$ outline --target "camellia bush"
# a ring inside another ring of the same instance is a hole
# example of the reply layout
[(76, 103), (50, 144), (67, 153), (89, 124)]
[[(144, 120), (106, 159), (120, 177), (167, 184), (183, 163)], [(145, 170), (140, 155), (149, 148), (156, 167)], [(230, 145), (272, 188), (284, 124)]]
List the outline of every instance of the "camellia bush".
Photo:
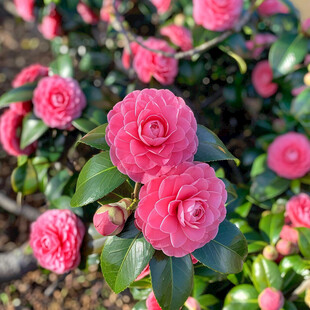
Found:
[(38, 63), (27, 66), (12, 80), (12, 89), (1, 95), (0, 140), (3, 148), (9, 155), (17, 157), (17, 165), (11, 173), (11, 184), (19, 199), (37, 192), (43, 193), (46, 200), (46, 210), (31, 225), (29, 245), (40, 266), (58, 274), (65, 274), (78, 267), (86, 272), (91, 264), (99, 264), (105, 280), (114, 292), (119, 293), (128, 288), (136, 302), (134, 309), (191, 309), (301, 310), (310, 307), (310, 72), (310, 20), (302, 22), (292, 2), (285, 0), (171, 0), (131, 1), (105, 0), (13, 0), (18, 15), (27, 22), (36, 23), (43, 37), (50, 41), (54, 59), (47, 67)]

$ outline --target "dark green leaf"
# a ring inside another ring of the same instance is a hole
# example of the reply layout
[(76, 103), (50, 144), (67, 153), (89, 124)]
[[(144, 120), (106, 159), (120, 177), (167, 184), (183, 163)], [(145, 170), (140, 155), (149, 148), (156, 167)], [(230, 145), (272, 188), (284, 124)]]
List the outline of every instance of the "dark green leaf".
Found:
[(51, 179), (48, 183), (46, 187), (45, 194), (46, 198), (50, 201), (54, 200), (58, 198), (62, 195), (64, 187), (65, 187), (68, 182), (70, 178), (70, 175), (67, 170), (61, 170), (53, 177)]
[(58, 75), (64, 78), (72, 77), (74, 76), (74, 72), (73, 65), (71, 57), (67, 54), (63, 55), (61, 55), (57, 57), (57, 59), (50, 64), (50, 68), (53, 73), (54, 74)]
[(301, 124), (307, 131), (310, 135), (310, 88), (307, 88), (294, 99), (291, 108), (291, 112), (297, 121), (301, 123)]
[(106, 142), (105, 137), (105, 131), (108, 124), (104, 124), (98, 127), (97, 127), (91, 131), (79, 140), (80, 143), (83, 143), (95, 148), (102, 150), (107, 150), (110, 148), (109, 147)]
[(296, 271), (291, 268), (292, 269), (288, 269), (283, 278), (282, 292), (286, 295), (291, 293), (301, 284), (303, 280), (303, 276), (300, 275), (296, 273)]
[(3, 94), (0, 98), (0, 108), (6, 107), (7, 106), (11, 103), (19, 102), (28, 101), (32, 100), (33, 94), (33, 92), (36, 87), (37, 83), (29, 83), (17, 88), (15, 88)]
[(24, 195), (29, 195), (37, 191), (38, 187), (38, 183), (36, 171), (33, 166), (30, 160), (27, 161), (27, 162), (20, 166), (14, 169), (11, 176), (11, 181), (12, 187), (15, 192), (20, 192)]
[(187, 299), (191, 292), (193, 287), (193, 266), (190, 254), (180, 258), (174, 257), (169, 257), (158, 251), (154, 256), (150, 262), (152, 285), (155, 296), (159, 304), (163, 310), (175, 310), (181, 307)]
[(258, 310), (259, 308), (257, 300), (258, 298), (258, 294), (256, 290), (252, 285), (248, 284), (244, 284), (237, 286), (230, 290), (225, 299), (224, 306), (223, 310)]
[(101, 268), (105, 279), (115, 293), (119, 293), (129, 286), (133, 282), (146, 266), (154, 253), (154, 249), (152, 247), (143, 237), (141, 232), (139, 232), (134, 239), (123, 239), (116, 236), (107, 237), (101, 256)]
[(137, 235), (139, 231), (136, 227), (134, 223), (135, 220), (134, 215), (135, 214), (131, 214), (129, 218), (128, 218), (124, 227), (122, 231), (118, 236), (120, 238), (132, 239), (133, 238)]
[(283, 309), (286, 310), (298, 310), (296, 306), (294, 305), (295, 304), (289, 301), (285, 301), (285, 303)]
[(72, 125), (77, 129), (85, 133), (87, 133), (92, 130), (96, 128), (98, 126), (91, 121), (85, 118), (79, 118), (72, 121)]
[(261, 232), (263, 239), (267, 242), (273, 245), (275, 245), (279, 238), (281, 230), (284, 224), (284, 213), (272, 214), (271, 213), (262, 217), (259, 223), (259, 228)]
[(200, 161), (207, 162), (225, 160), (233, 160), (239, 163), (239, 160), (232, 155), (227, 149), (221, 140), (212, 131), (201, 125), (198, 125), (197, 130), (197, 134), (199, 142), (198, 148), (197, 152), (195, 156), (195, 160)]
[(275, 79), (282, 76), (294, 70), (295, 65), (296, 65), (302, 61), (307, 53), (307, 40), (304, 36), (300, 34), (298, 35), (289, 33), (285, 33), (271, 46), (269, 54), (269, 61), (273, 71)]
[(227, 274), (232, 273), (239, 273), (242, 269), (243, 263), (247, 255), (247, 243), (245, 237), (235, 225), (226, 220), (224, 220), (219, 227), (219, 231), (216, 237), (204, 246), (202, 248), (198, 249), (193, 252), (194, 257), (206, 266), (218, 272)]
[(276, 197), (281, 194), (286, 190), (287, 190), (290, 184), (290, 180), (285, 179), (278, 176), (272, 171), (268, 169), (266, 171), (259, 175), (254, 178), (250, 190), (251, 195), (259, 202), (263, 202), (272, 198)]
[(120, 200), (124, 198), (130, 198), (132, 193), (133, 193), (134, 189), (131, 185), (129, 181), (127, 180), (118, 187), (111, 192), (107, 195), (99, 200), (98, 201), (101, 205), (118, 202)]
[(204, 294), (206, 295), (201, 295), (201, 296), (197, 298), (197, 300), (199, 303), (202, 309), (210, 309), (207, 307), (216, 305), (219, 301), (214, 295), (208, 294)]
[(92, 157), (85, 165), (82, 169), (78, 178), (77, 184), (76, 191), (71, 201), (71, 207), (77, 207), (85, 205), (95, 201), (105, 196), (116, 188), (126, 180), (126, 176), (120, 173), (117, 169), (112, 163), (109, 156), (108, 152), (103, 152)]
[(299, 227), (295, 229), (299, 230), (298, 231), (299, 238), (298, 239), (298, 243), (300, 251), (305, 258), (310, 259), (310, 229), (305, 227)]
[(272, 287), (276, 289), (281, 290), (282, 284), (282, 280), (280, 271), (276, 263), (267, 259), (266, 259), (261, 255), (259, 255), (254, 261), (252, 267), (252, 277), (253, 283), (258, 292), (260, 292), (264, 290), (264, 289), (268, 287)]
[(25, 116), (23, 120), (20, 144), (21, 149), (23, 149), (40, 138), (48, 129), (48, 127), (42, 120), (37, 118), (33, 113), (30, 113)]
[(48, 181), (48, 175), (47, 173), (50, 166), (50, 164), (46, 158), (42, 157), (35, 157), (32, 159), (32, 163), (37, 175), (37, 177), (39, 189), (42, 192), (44, 192)]
[(235, 188), (232, 183), (231, 183), (226, 179), (222, 178), (224, 179), (220, 179), (224, 182), (226, 190), (228, 195), (227, 196), (226, 205), (227, 205), (231, 203), (236, 200), (238, 196), (237, 197), (237, 193), (235, 189)]

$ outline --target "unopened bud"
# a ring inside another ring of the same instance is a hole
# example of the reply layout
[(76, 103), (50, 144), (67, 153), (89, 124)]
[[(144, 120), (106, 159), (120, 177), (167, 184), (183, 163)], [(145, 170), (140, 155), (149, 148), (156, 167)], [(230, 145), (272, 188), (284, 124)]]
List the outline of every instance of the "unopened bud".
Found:
[(278, 253), (275, 247), (271, 245), (267, 245), (264, 249), (263, 251), (263, 255), (266, 259), (274, 261), (278, 258)]
[(185, 306), (190, 310), (200, 310), (201, 308), (199, 303), (196, 299), (192, 297), (188, 297), (188, 298), (185, 303)]
[(262, 291), (258, 297), (258, 301), (260, 309), (263, 310), (280, 310), (283, 306), (285, 301), (282, 292), (277, 290), (274, 288), (267, 288)]
[(128, 218), (132, 211), (127, 210), (131, 203), (131, 199), (125, 198), (116, 203), (111, 203), (100, 207), (95, 214), (93, 218), (93, 222), (96, 229), (101, 235), (106, 236), (116, 235), (120, 233), (123, 229), (126, 222)]
[(297, 253), (298, 251), (298, 247), (293, 243), (289, 241), (282, 239), (280, 239), (276, 245), (277, 252), (284, 256), (286, 256)]

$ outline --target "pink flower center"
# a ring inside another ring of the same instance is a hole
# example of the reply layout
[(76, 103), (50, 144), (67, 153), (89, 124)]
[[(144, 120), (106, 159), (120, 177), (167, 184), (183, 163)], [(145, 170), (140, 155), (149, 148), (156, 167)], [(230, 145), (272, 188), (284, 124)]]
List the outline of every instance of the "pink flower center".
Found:
[(61, 106), (63, 105), (65, 101), (65, 97), (64, 94), (60, 93), (54, 93), (56, 94), (52, 94), (51, 98), (54, 105), (54, 106), (58, 107), (56, 106)]
[(197, 224), (198, 226), (203, 220), (204, 222), (205, 214), (204, 202), (200, 201), (195, 201), (190, 199), (179, 204), (178, 209), (178, 219), (181, 225), (184, 226), (189, 226), (193, 228), (198, 228)]
[(299, 154), (298, 150), (291, 148), (290, 148), (286, 150), (285, 155), (285, 159), (286, 161), (291, 163), (297, 161), (299, 158)]

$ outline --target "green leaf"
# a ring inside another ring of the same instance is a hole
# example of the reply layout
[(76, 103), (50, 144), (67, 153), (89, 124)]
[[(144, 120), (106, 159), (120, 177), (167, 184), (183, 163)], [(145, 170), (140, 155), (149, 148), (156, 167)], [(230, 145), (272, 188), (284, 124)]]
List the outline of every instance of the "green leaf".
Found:
[(231, 154), (223, 143), (217, 136), (217, 135), (210, 130), (205, 127), (201, 125), (198, 125), (197, 130), (197, 134), (199, 142), (198, 148), (197, 152), (195, 156), (195, 160), (198, 161), (208, 162), (224, 160), (234, 160), (239, 165), (239, 160)]
[(153, 291), (159, 304), (163, 310), (175, 310), (181, 307), (187, 299), (191, 292), (193, 287), (193, 266), (190, 254), (180, 258), (174, 257), (169, 257), (158, 251), (154, 256), (150, 262), (150, 267)]
[(219, 227), (219, 231), (216, 237), (204, 246), (198, 249), (193, 252), (194, 257), (206, 266), (218, 272), (227, 274), (232, 273), (238, 273), (242, 271), (243, 263), (247, 255), (247, 243), (245, 237), (235, 225), (226, 220), (224, 220)]
[(228, 195), (227, 196), (226, 205), (228, 205), (237, 199), (238, 196), (236, 191), (235, 188), (232, 183), (231, 183), (226, 179), (222, 178), (221, 180), (224, 182), (226, 190)]
[(83, 118), (79, 118), (72, 121), (72, 125), (77, 129), (85, 133), (87, 133), (92, 130), (96, 128), (97, 126), (97, 125), (87, 119)]
[(123, 239), (116, 236), (107, 237), (101, 256), (101, 268), (105, 279), (111, 288), (115, 293), (119, 293), (129, 286), (133, 282), (146, 266), (155, 252), (150, 243), (145, 240), (141, 232), (139, 232), (134, 239)]
[(64, 187), (65, 187), (68, 182), (70, 178), (70, 175), (67, 170), (60, 170), (56, 175), (51, 178), (46, 187), (45, 194), (46, 198), (50, 201), (54, 200), (58, 198), (62, 195)]
[(279, 268), (281, 272), (281, 273), (286, 274), (291, 268), (298, 274), (303, 276), (304, 277), (309, 277), (310, 275), (310, 261), (307, 261), (303, 259), (298, 255), (291, 255), (283, 258), (280, 263)]
[(12, 187), (15, 192), (20, 192), (24, 195), (29, 195), (37, 191), (38, 187), (38, 183), (36, 171), (33, 166), (30, 160), (27, 161), (27, 162), (20, 166), (19, 166), (13, 170), (11, 177), (11, 183)]
[(85, 165), (82, 169), (78, 178), (77, 184), (76, 191), (72, 198), (71, 203), (71, 207), (77, 207), (85, 205), (93, 202), (103, 197), (112, 191), (124, 182), (126, 178), (126, 176), (120, 173), (117, 169), (112, 163), (109, 156), (108, 152), (103, 152), (92, 157)]
[(1, 108), (5, 107), (12, 103), (27, 101), (31, 101), (33, 96), (33, 92), (37, 85), (37, 83), (29, 83), (17, 88), (15, 88), (3, 94), (0, 98), (0, 108)]
[(241, 284), (231, 289), (228, 294), (227, 294), (224, 302), (224, 306), (223, 310), (258, 310), (259, 308), (257, 298), (258, 300), (258, 293), (254, 287), (252, 285), (248, 284)]
[(303, 277), (300, 275), (296, 273), (296, 271), (291, 268), (289, 269), (288, 269), (284, 276), (282, 275), (283, 280), (282, 291), (284, 295), (292, 293), (302, 282), (303, 281)]
[(71, 57), (67, 54), (63, 55), (61, 55), (57, 57), (57, 59), (50, 64), (50, 68), (53, 73), (54, 74), (58, 75), (64, 78), (72, 77), (74, 76), (74, 72), (73, 65)]
[(267, 154), (262, 154), (258, 156), (253, 163), (251, 170), (251, 176), (252, 178), (257, 176), (265, 171), (267, 166), (266, 167)]
[(147, 310), (146, 301), (147, 300), (140, 300), (140, 301), (136, 303), (132, 310)]
[(48, 129), (48, 127), (42, 120), (37, 118), (33, 113), (30, 113), (25, 116), (23, 120), (20, 144), (21, 149), (23, 149), (40, 138)]
[(291, 112), (292, 114), (295, 118), (307, 131), (310, 135), (310, 88), (307, 88), (294, 99), (291, 108)]
[(47, 158), (37, 156), (32, 159), (32, 163), (37, 175), (38, 185), (40, 191), (43, 192), (44, 192), (48, 181), (48, 173), (47, 173), (50, 166), (50, 164)]
[(98, 127), (97, 127), (91, 131), (83, 137), (77, 142), (82, 143), (83, 143), (95, 148), (102, 150), (108, 150), (109, 148), (105, 139), (105, 131), (108, 124), (104, 124)]
[(290, 180), (282, 178), (278, 176), (271, 170), (267, 169), (266, 171), (259, 175), (254, 178), (250, 190), (251, 196), (259, 202), (263, 202), (278, 196), (288, 189), (290, 184)]
[(299, 227), (297, 228), (299, 237), (298, 238), (298, 243), (300, 251), (305, 258), (310, 259), (310, 229), (305, 227)]
[(285, 33), (271, 46), (269, 54), (269, 61), (273, 71), (275, 79), (295, 70), (295, 65), (299, 64), (304, 58), (307, 53), (307, 40), (304, 36), (300, 34), (298, 35), (290, 33)]
[(280, 233), (284, 224), (284, 213), (279, 213), (277, 214), (268, 214), (262, 217), (259, 223), (259, 228), (261, 232), (263, 239), (267, 242), (273, 245), (275, 245), (279, 239), (280, 235)]
[(276, 289), (281, 290), (282, 284), (282, 280), (280, 271), (276, 263), (267, 259), (266, 259), (261, 255), (259, 255), (254, 261), (252, 265), (252, 277), (253, 283), (258, 292), (260, 292), (264, 290), (264, 289), (268, 287), (272, 287)]

